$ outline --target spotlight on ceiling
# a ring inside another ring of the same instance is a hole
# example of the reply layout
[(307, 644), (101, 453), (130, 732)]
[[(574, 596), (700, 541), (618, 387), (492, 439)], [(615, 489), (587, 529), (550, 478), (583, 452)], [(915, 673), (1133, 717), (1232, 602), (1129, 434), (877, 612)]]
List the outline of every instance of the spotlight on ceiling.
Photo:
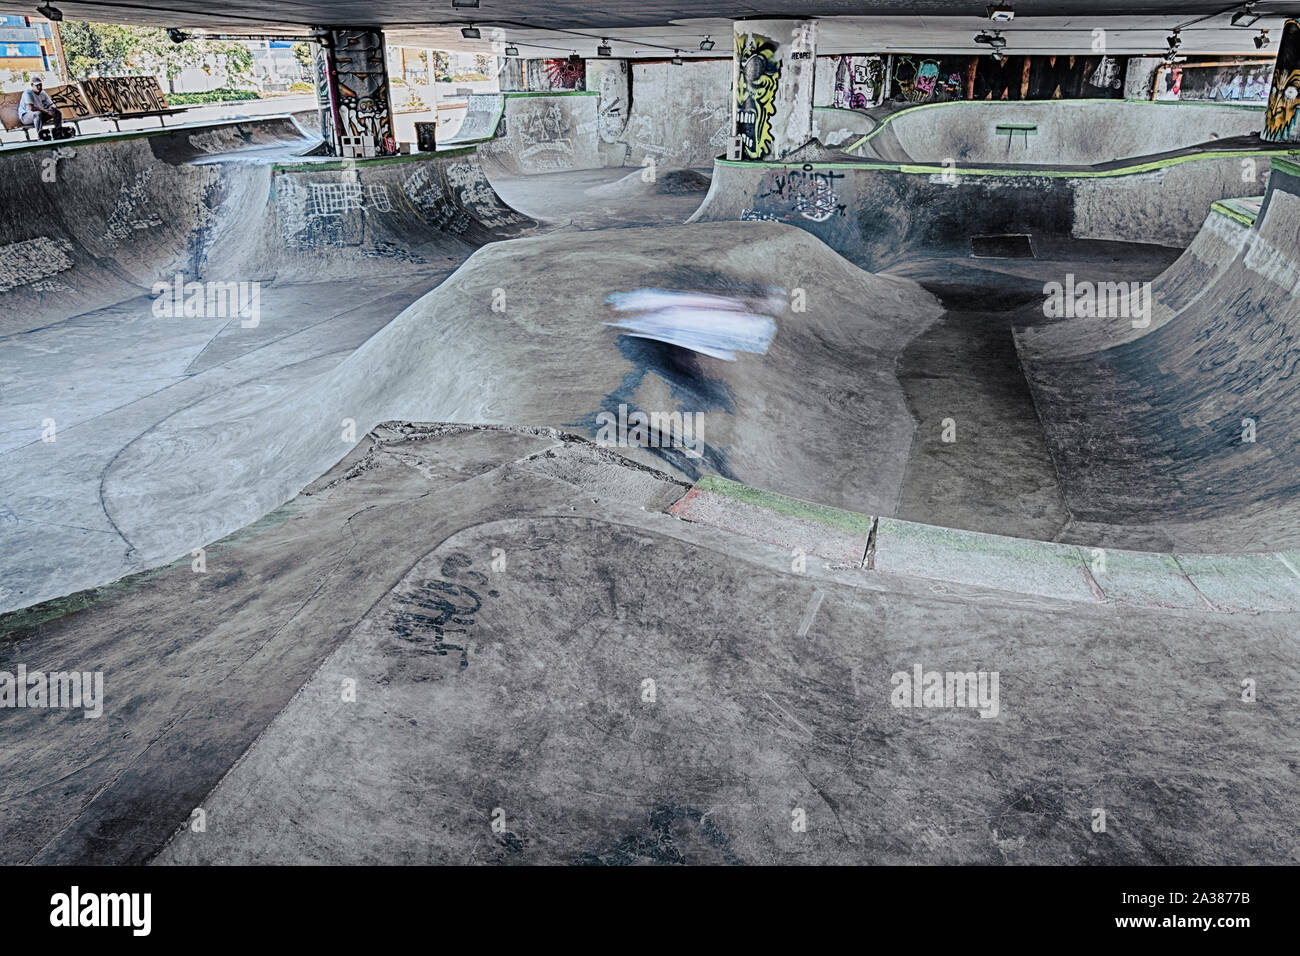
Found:
[(472, 25), (461, 28), (461, 31), (463, 38), (470, 39), (479, 39), (481, 36), (481, 31), (476, 27)]
[(478, 8), (481, 0), (451, 0), (451, 4), (452, 8)]
[(60, 22), (64, 19), (62, 11), (47, 2), (42, 6), (36, 7), (36, 12), (46, 19), (52, 22)]
[(570, 54), (567, 58), (568, 63), (571, 64), (576, 65), (581, 63), (581, 58), (575, 51)]
[(1267, 30), (1261, 30), (1259, 35), (1254, 38), (1254, 44), (1257, 49), (1261, 49), (1269, 44), (1270, 41)]
[(504, 51), (504, 55), (508, 57), (518, 57), (520, 54), (519, 49), (513, 45), (507, 45)]
[(1167, 38), (1168, 48), (1164, 58), (1166, 63), (1171, 63), (1175, 62), (1182, 43), (1179, 29), (1175, 28), (1171, 34)]
[(1261, 15), (1254, 12), (1255, 3), (1249, 2), (1244, 4), (1242, 10), (1234, 14), (1231, 19), (1231, 26), (1251, 27), (1259, 20)]
[(1010, 4), (999, 3), (987, 5), (987, 15), (989, 19), (995, 22), (1003, 23), (1012, 21), (1015, 15), (1014, 10)]
[(671, 60), (672, 65), (683, 65), (683, 59), (680, 53), (680, 50), (674, 50), (674, 55)]
[(703, 51), (711, 51), (715, 45), (715, 41), (712, 40), (710, 36), (706, 36), (699, 45), (699, 49)]
[(168, 37), (173, 43), (180, 44), (190, 39), (190, 35), (177, 28), (168, 28), (166, 31)]
[(1000, 54), (1007, 44), (1006, 38), (1002, 36), (1000, 31), (995, 30), (992, 34), (983, 31), (975, 36), (974, 42), (990, 46), (992, 52), (996, 55)]
[(608, 39), (602, 39), (601, 43), (597, 48), (597, 55), (603, 57), (608, 57), (612, 56), (612, 48)]

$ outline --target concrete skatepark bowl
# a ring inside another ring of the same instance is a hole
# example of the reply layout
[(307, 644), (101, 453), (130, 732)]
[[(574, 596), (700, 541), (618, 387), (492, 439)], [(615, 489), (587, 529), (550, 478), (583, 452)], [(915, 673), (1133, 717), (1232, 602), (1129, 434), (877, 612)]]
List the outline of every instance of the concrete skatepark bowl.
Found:
[[(460, 134), (434, 152), (355, 160), (309, 155), (316, 141), (288, 116), (135, 132), (0, 151), (0, 234), (0, 672), (97, 671), (107, 678), (101, 718), (27, 708), (3, 713), (0, 852), (6, 864), (536, 863), (1294, 864), (1300, 673), (1292, 637), (1300, 620), (1295, 302), (1300, 286), (1300, 147), (1260, 140), (1260, 109), (1100, 100), (936, 105), (878, 112), (818, 109), (824, 139), (777, 161), (724, 159), (710, 109), (655, 153), (654, 103), (634, 101), (617, 129), (604, 91), (473, 95)], [(1049, 286), (1112, 283), (1110, 315), (1048, 310)], [(970, 707), (921, 689), (934, 671), (970, 678)], [(1008, 148), (997, 127), (1036, 127), (1032, 146)], [(1099, 840), (1094, 809), (1120, 822)]]

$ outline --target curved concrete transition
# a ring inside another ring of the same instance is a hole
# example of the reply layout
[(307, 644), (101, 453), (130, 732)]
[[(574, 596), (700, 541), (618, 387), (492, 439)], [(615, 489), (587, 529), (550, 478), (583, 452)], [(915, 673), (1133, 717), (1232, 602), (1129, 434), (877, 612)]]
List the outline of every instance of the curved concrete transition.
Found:
[[(877, 124), (857, 139), (838, 138), (834, 144), (857, 156), (895, 162), (1003, 163), (1017, 165), (1099, 165), (1182, 149), (1221, 139), (1257, 138), (1262, 122), (1262, 105), (1102, 100), (1001, 101), (979, 100), (909, 106), (883, 115)], [(834, 118), (826, 128), (835, 129)]]
[(1153, 284), (1152, 299), (1161, 302), (1148, 328), (1074, 320), (1027, 338), (1034, 345), (1025, 367), (1075, 522), (1068, 538), (1103, 544), (1215, 551), (1252, 551), (1294, 546), (1300, 539), (1296, 521), (1300, 468), (1294, 436), (1300, 424), (1300, 393), (1295, 384), (1300, 348), (1289, 329), (1300, 317), (1296, 296), (1300, 288), (1300, 165), (1276, 159), (1259, 217), (1249, 227), (1217, 211), (1212, 213), (1199, 240)]
[[(460, 133), (429, 154), (398, 144), (386, 71), (355, 72), (354, 52), (390, 49), (380, 29), (316, 31), (330, 146), (284, 116), (7, 146), (0, 153), (0, 663), (0, 864), (1296, 864), (1300, 723), (1300, 377), (1300, 141), (1283, 93), (1272, 106), (1014, 98), (1035, 91), (1218, 96), (1258, 88), (1261, 66), (1126, 54), (1028, 53), (958, 60), (841, 51), (858, 26), (749, 18), (715, 41), (664, 23), (634, 60), (617, 34), (593, 58), (540, 51), (606, 34), (484, 22), (479, 41), (515, 49), (470, 100)], [(19, 667), (26, 673), (101, 673), (100, 715), (9, 704)], [(382, 1), (374, 12), (427, 44), (480, 31), (443, 25), (426, 37)], [(402, 83), (468, 68), (401, 53)], [(999, 88), (1009, 99), (903, 106), (904, 99)], [(1052, 39), (1027, 8), (1015, 19), (1018, 40)], [(1209, 16), (1186, 37), (1188, 49), (1217, 34)], [(897, 15), (895, 49), (917, 37)]]
[[(345, 455), (364, 431), (391, 419), (556, 426), (598, 438), (601, 412), (698, 413), (699, 458), (676, 446), (649, 451), (629, 446), (626, 453), (689, 477), (716, 473), (862, 510), (892, 510), (898, 498), (913, 427), (892, 369), (901, 349), (941, 311), (935, 299), (910, 280), (865, 274), (798, 230), (766, 223), (714, 224), (547, 237), (492, 244), (478, 251), (457, 272), (332, 368), (316, 376), (265, 376), (255, 388), (228, 391), (179, 410), (118, 450), (101, 481), (104, 508), (145, 563), (169, 560), (247, 523), (287, 500)], [(628, 335), (601, 323), (619, 320), (607, 297), (646, 288), (708, 293), (745, 302), (780, 296), (776, 333), (766, 354), (742, 353), (731, 363)], [(776, 263), (799, 265), (781, 270), (791, 287), (773, 290)], [(803, 287), (802, 312), (788, 304)]]

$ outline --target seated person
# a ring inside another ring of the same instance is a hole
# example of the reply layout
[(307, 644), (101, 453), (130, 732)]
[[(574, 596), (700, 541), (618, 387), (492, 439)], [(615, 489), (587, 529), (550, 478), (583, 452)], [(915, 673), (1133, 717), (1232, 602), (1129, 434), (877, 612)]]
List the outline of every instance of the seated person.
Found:
[(50, 139), (50, 133), (44, 128), (51, 122), (56, 130), (61, 130), (63, 120), (61, 111), (56, 108), (51, 98), (43, 89), (43, 79), (35, 75), (31, 80), (29, 89), (23, 92), (19, 105), (19, 119), (22, 124), (34, 128), (39, 139)]

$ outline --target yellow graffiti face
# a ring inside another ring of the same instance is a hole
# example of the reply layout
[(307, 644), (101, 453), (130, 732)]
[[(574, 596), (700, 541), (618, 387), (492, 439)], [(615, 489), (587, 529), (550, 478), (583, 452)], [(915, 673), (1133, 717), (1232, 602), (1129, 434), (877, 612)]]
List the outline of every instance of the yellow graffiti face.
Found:
[(1266, 111), (1265, 130), (1268, 138), (1272, 139), (1291, 136), (1295, 131), (1297, 109), (1300, 108), (1300, 68), (1285, 73), (1280, 69), (1276, 75)]
[(742, 136), (744, 157), (748, 159), (762, 158), (770, 148), (774, 139), (772, 125), (780, 76), (780, 65), (775, 42), (769, 38), (756, 35), (736, 35), (737, 60), (739, 65), (737, 89), (737, 132)]

